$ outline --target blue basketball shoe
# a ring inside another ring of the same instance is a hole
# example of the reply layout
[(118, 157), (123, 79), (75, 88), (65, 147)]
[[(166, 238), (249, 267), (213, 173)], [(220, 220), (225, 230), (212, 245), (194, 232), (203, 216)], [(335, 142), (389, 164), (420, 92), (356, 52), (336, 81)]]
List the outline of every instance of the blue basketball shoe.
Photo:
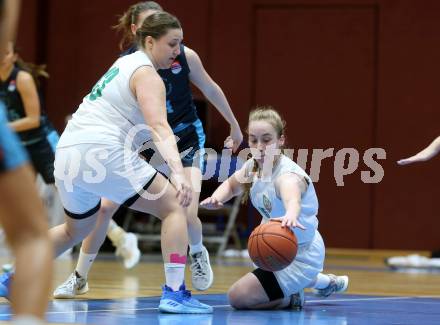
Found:
[(211, 306), (204, 304), (200, 302), (196, 299), (191, 296), (191, 292), (185, 288), (185, 284), (181, 284), (178, 291), (174, 291), (169, 287), (165, 285), (163, 287), (163, 291), (159, 306), (159, 311), (164, 313), (185, 314), (209, 314), (213, 312), (213, 308)]
[(13, 274), (12, 272), (6, 272), (0, 275), (0, 297), (5, 297), (3, 298), (9, 299), (10, 291), (10, 286)]

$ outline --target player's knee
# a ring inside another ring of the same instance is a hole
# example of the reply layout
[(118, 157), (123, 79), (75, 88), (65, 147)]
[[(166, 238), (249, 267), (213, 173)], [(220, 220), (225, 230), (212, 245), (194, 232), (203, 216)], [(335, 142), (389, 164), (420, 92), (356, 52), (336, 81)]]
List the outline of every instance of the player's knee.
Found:
[(166, 206), (162, 209), (162, 215), (161, 219), (164, 220), (167, 218), (170, 218), (177, 217), (183, 220), (185, 220), (185, 211), (183, 207), (176, 201), (178, 200), (171, 200), (166, 202)]
[(232, 307), (236, 309), (244, 309), (248, 308), (247, 301), (247, 300), (243, 292), (238, 285), (234, 284), (229, 290), (227, 294), (229, 302)]
[(117, 209), (118, 208), (112, 205), (106, 205), (102, 204), (100, 208), (100, 217), (104, 219), (111, 219), (115, 213)]
[(185, 210), (184, 210), (188, 224), (191, 225), (196, 225), (201, 222), (199, 217), (198, 216), (197, 212), (190, 211), (187, 209)]

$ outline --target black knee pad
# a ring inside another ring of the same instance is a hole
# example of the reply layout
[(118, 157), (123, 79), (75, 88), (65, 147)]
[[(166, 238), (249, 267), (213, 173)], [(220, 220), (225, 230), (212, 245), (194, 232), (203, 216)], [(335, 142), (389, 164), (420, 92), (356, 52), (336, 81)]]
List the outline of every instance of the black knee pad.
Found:
[(266, 293), (270, 300), (271, 301), (272, 301), (284, 298), (284, 294), (273, 272), (263, 270), (259, 268), (257, 268), (252, 272), (257, 278), (261, 284)]

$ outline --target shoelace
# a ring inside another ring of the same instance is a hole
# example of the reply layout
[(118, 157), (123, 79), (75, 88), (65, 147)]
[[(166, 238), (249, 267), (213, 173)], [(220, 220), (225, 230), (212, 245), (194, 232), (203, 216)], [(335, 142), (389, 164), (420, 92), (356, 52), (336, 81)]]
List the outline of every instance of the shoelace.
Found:
[(66, 287), (70, 288), (71, 287), (73, 288), (75, 286), (76, 282), (76, 277), (73, 273), (73, 275), (71, 275), (69, 279), (67, 281), (63, 286), (63, 287), (67, 288)]
[(191, 266), (192, 271), (194, 276), (201, 277), (206, 275), (206, 274), (203, 270), (203, 269), (201, 265), (203, 262), (202, 255), (198, 256), (194, 256), (193, 259), (194, 261), (192, 265)]
[(188, 290), (183, 290), (183, 296), (186, 298), (190, 299), (191, 297), (191, 292)]

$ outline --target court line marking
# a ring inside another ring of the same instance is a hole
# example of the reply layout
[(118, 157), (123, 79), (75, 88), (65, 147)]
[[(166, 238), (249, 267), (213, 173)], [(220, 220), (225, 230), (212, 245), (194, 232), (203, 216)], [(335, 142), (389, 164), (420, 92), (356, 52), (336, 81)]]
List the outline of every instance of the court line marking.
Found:
[[(312, 303), (335, 302), (346, 302), (369, 301), (395, 300), (403, 300), (415, 298), (433, 298), (429, 296), (412, 296), (410, 297), (406, 296), (403, 297), (387, 297), (365, 298), (337, 299), (331, 299), (309, 300), (305, 303), (309, 304)], [(64, 314), (73, 313), (84, 313), (109, 312), (144, 311), (151, 311), (158, 310), (158, 307), (148, 307), (144, 308), (134, 308), (130, 309), (126, 308), (116, 309), (110, 309), (88, 310), (82, 310), (60, 311), (50, 311), (46, 312), (46, 315)], [(233, 308), (229, 305), (212, 305), (213, 308)], [(0, 317), (9, 317), (14, 314), (9, 313), (7, 314), (0, 314)]]
[(410, 297), (404, 296), (406, 297), (402, 297), (398, 296), (400, 297), (386, 297), (366, 298), (354, 298), (348, 299), (350, 298), (340, 299), (324, 299), (310, 300), (306, 300), (307, 305), (308, 304), (313, 303), (334, 302), (338, 302), (365, 301), (371, 301), (392, 300), (402, 300), (414, 298), (421, 298), (423, 297), (415, 296)]

